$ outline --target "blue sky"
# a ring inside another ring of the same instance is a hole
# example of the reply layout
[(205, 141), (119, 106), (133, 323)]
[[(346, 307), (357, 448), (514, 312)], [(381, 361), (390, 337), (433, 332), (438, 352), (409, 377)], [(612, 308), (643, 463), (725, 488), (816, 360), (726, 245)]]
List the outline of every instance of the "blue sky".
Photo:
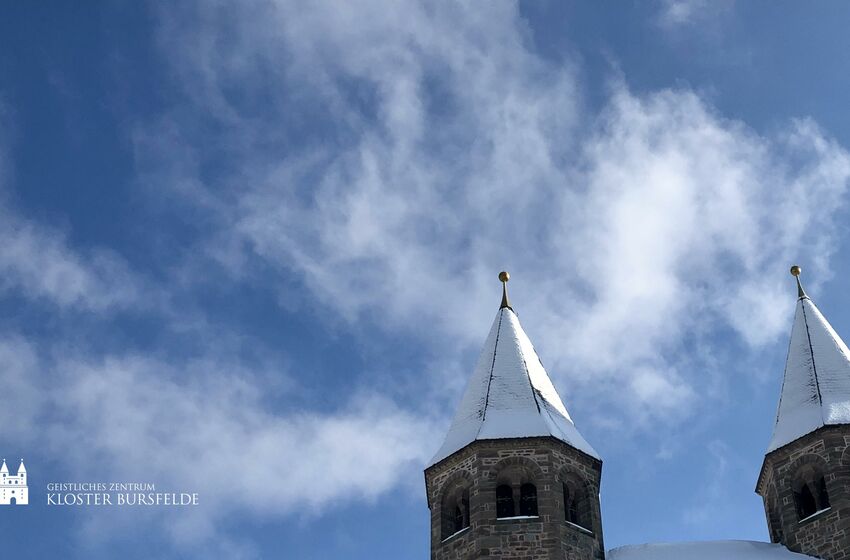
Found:
[[(0, 510), (3, 550), (18, 557), (116, 558), (428, 558), (428, 524), (422, 469), (438, 446), (500, 301), (497, 271), (510, 269), (512, 302), (579, 428), (605, 460), (602, 495), (606, 545), (719, 538), (768, 539), (762, 508), (753, 488), (772, 426), (796, 293), (787, 267), (801, 263), (808, 291), (839, 333), (850, 337), (847, 189), (850, 178), (850, 65), (844, 3), (663, 1), (636, 3), (305, 3), (9, 3), (0, 22), (0, 451), (13, 467), (26, 458), (33, 504)], [(46, 507), (47, 482), (140, 481), (166, 491), (198, 491), (201, 504), (192, 509)]]

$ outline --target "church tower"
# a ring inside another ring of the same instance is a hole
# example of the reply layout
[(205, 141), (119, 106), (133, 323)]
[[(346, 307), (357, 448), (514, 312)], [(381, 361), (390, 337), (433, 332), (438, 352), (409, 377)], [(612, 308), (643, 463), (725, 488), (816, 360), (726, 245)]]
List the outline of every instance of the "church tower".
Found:
[(850, 430), (850, 351), (805, 292), (799, 278), (801, 267), (793, 266), (790, 272), (797, 278), (798, 298), (774, 430), (757, 483), (756, 492), (763, 498), (771, 541), (783, 544), (791, 550), (827, 560), (850, 558)]
[(494, 557), (518, 560), (604, 560), (599, 494), (602, 460), (577, 430), (509, 302), (506, 285), (510, 275), (503, 271), (499, 276), (503, 284), (502, 303), (443, 444), (425, 471), (427, 499), (431, 514), (431, 560), (469, 560)]

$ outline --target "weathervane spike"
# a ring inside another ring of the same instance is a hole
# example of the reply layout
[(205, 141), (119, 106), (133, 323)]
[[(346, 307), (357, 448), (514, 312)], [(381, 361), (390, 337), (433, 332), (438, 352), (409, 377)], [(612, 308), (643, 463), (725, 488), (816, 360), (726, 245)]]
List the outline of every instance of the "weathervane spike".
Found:
[(509, 300), (507, 292), (507, 283), (511, 277), (507, 271), (501, 271), (498, 276), (503, 285), (503, 295), (501, 304), (500, 309), (507, 308), (512, 310)]
[(790, 272), (795, 278), (797, 283), (798, 291), (798, 298), (808, 297), (803, 288), (800, 279), (800, 275), (802, 270), (800, 266), (796, 265), (793, 265), (790, 270)]

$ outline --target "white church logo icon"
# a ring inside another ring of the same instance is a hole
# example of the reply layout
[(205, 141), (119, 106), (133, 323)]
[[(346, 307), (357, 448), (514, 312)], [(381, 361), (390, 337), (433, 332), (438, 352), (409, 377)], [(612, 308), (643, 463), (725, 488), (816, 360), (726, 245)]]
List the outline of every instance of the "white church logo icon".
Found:
[(16, 476), (10, 475), (9, 471), (4, 458), (0, 470), (0, 505), (24, 505), (28, 504), (27, 472), (22, 458)]

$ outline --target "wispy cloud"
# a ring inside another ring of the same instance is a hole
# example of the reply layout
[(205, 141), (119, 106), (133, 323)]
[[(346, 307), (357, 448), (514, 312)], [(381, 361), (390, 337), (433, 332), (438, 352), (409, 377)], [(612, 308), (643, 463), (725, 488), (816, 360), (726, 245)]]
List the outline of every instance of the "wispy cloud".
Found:
[(4, 241), (0, 246), (0, 293), (10, 292), (32, 300), (46, 302), (57, 307), (95, 312), (147, 305), (145, 301), (146, 289), (137, 275), (133, 273), (125, 260), (108, 249), (97, 249), (81, 252), (71, 247), (62, 231), (23, 218), (12, 211), (0, 207), (0, 237)]
[[(186, 286), (178, 276), (158, 285), (145, 277), (107, 246), (85, 249), (74, 246), (68, 233), (26, 217), (16, 208), (8, 185), (14, 176), (5, 155), (8, 142), (0, 144), (0, 293), (14, 298), (16, 305), (45, 307), (59, 325), (74, 321), (75, 339), (70, 341), (50, 327), (44, 338), (20, 332), (14, 321), (4, 321), (0, 336), (0, 382), (5, 400), (0, 412), (4, 442), (20, 449), (37, 445), (44, 454), (62, 457), (62, 478), (153, 481), (161, 491), (197, 491), (202, 505), (177, 515), (138, 515), (137, 520), (171, 535), (174, 541), (194, 550), (215, 536), (213, 553), (236, 558), (256, 557), (251, 544), (216, 531), (223, 519), (246, 515), (317, 516), (330, 504), (371, 501), (402, 483), (420, 479), (419, 469), (438, 444), (431, 419), (398, 406), (389, 396), (366, 388), (346, 398), (323, 398), (324, 408), (295, 406), (289, 393), (298, 389), (278, 364), (272, 379), (262, 362), (263, 347), (254, 348), (251, 363), (240, 360), (239, 345), (245, 342), (245, 335), (208, 322), (203, 311), (181, 297)], [(180, 352), (165, 348), (146, 354), (99, 344), (97, 322), (76, 323), (81, 314), (101, 318), (117, 310), (144, 311), (157, 319), (163, 329), (191, 343), (191, 350)], [(126, 519), (99, 512), (87, 518), (84, 534), (92, 546), (109, 540), (107, 526), (125, 524)], [(170, 297), (175, 307), (161, 304)]]
[[(742, 348), (758, 349), (783, 333), (792, 302), (784, 270), (801, 256), (824, 278), (835, 242), (834, 221), (846, 198), (850, 155), (805, 118), (764, 134), (725, 118), (690, 89), (635, 94), (624, 80), (613, 79), (601, 114), (588, 115), (571, 61), (554, 62), (536, 55), (516, 5), (502, 3), (480, 7), (455, 3), (316, 2), (295, 4), (281, 1), (247, 5), (202, 3), (161, 10), (159, 44), (180, 92), (167, 112), (133, 129), (139, 181), (167, 203), (192, 209), (180, 216), (197, 227), (201, 240), (189, 250), (206, 258), (178, 272), (181, 287), (215, 279), (237, 283), (260, 278), (283, 295), (295, 276), (327, 312), (357, 328), (381, 328), (435, 356), (429, 379), (409, 382), (424, 394), (443, 384), (484, 335), (499, 298), (495, 275), (503, 267), (512, 271), (514, 304), (570, 406), (577, 398), (594, 403), (595, 425), (650, 428), (692, 415), (708, 402), (706, 370), (726, 367), (721, 351), (707, 360), (692, 348), (719, 333), (734, 334)], [(33, 433), (81, 443), (69, 465), (82, 469), (96, 456), (108, 473), (134, 475), (142, 465), (157, 483), (203, 487), (210, 506), (173, 529), (176, 539), (197, 539), (212, 534), (222, 510), (287, 516), (298, 506), (316, 512), (338, 499), (373, 499), (417, 471), (436, 443), (431, 420), (369, 389), (334, 409), (282, 410), (268, 406), (253, 372), (234, 357), (208, 351), (195, 363), (180, 357), (76, 350), (36, 360), (33, 344), (17, 336), (0, 349), (34, 374), (12, 386), (22, 400), (48, 399), (63, 422), (42, 422)], [(56, 304), (96, 311), (141, 303), (142, 285), (127, 263), (107, 250), (80, 251), (60, 232), (30, 222), (6, 209), (0, 233), (12, 241), (0, 251), (1, 288)], [(223, 488), (220, 476), (236, 469), (251, 474)], [(15, 369), (0, 370), (4, 382)]]
[(735, 463), (732, 451), (727, 444), (720, 440), (714, 440), (707, 443), (707, 461), (705, 465), (705, 480), (695, 497), (695, 503), (686, 508), (683, 515), (685, 522), (695, 525), (703, 525), (714, 519), (723, 519), (728, 517), (733, 506), (730, 505), (729, 492), (730, 467), (741, 468), (738, 464), (730, 465), (730, 461)]
[(9, 293), (64, 309), (74, 309), (91, 312), (100, 312), (140, 305), (151, 296), (146, 290), (144, 283), (130, 268), (127, 261), (106, 247), (80, 251), (70, 245), (64, 232), (57, 228), (28, 218), (16, 210), (8, 185), (14, 178), (13, 164), (7, 156), (8, 146), (14, 139), (13, 115), (0, 98), (0, 241), (0, 296)]
[(696, 23), (704, 23), (731, 11), (734, 6), (734, 0), (661, 0), (658, 16), (658, 22), (663, 28), (672, 29), (684, 26), (689, 26)]
[[(357, 393), (343, 406), (331, 409), (280, 411), (267, 402), (267, 384), (260, 384), (255, 373), (220, 358), (182, 362), (130, 355), (96, 357), (72, 352), (37, 358), (32, 344), (19, 339), (0, 344), (0, 355), (10, 367), (0, 368), (0, 381), (16, 404), (0, 417), (7, 429), (6, 441), (26, 445), (36, 441), (49, 452), (62, 457), (69, 478), (151, 481), (163, 492), (199, 492), (200, 505), (175, 516), (160, 516), (146, 520), (172, 534), (176, 541), (193, 546), (214, 536), (218, 521), (244, 515), (283, 515), (296, 512), (301, 516), (317, 516), (330, 504), (371, 501), (417, 472), (437, 444), (431, 422), (398, 407), (394, 402), (376, 392)], [(90, 517), (100, 531), (112, 522), (107, 514)], [(30, 417), (18, 415), (28, 410)]]
[[(213, 363), (198, 363), (178, 370), (174, 365), (143, 358), (124, 357), (93, 364), (63, 360), (64, 396), (59, 408), (77, 420), (70, 427), (57, 426), (57, 441), (78, 441), (81, 466), (92, 461), (85, 456), (92, 451), (112, 464), (105, 472), (144, 474), (165, 483), (192, 484), (203, 491), (206, 509), (233, 513), (240, 507), (250, 511), (316, 513), (331, 501), (373, 499), (396, 484), (407, 462), (420, 463), (426, 459), (430, 426), (377, 393), (357, 395), (341, 409), (272, 412), (263, 399), (263, 389), (250, 381), (251, 373)], [(219, 483), (222, 473), (234, 473), (226, 486)]]
[[(203, 7), (189, 21), (164, 14), (163, 48), (173, 56), (177, 75), (199, 78), (182, 82), (192, 103), (176, 105), (168, 122), (195, 123), (158, 143), (140, 143), (140, 152), (155, 170), (187, 169), (185, 157), (173, 158), (175, 144), (191, 144), (196, 123), (207, 114), (228, 128), (227, 144), (191, 153), (191, 162), (216, 156), (233, 173), (210, 181), (192, 173), (178, 184), (191, 184), (217, 224), (215, 259), (256, 260), (285, 276), (295, 272), (325, 305), (348, 319), (376, 313), (384, 324), (426, 339), (445, 355), (480, 342), (483, 318), (492, 314), (495, 272), (506, 266), (514, 270), (517, 307), (553, 372), (640, 424), (691, 413), (701, 378), (688, 372), (702, 367), (688, 351), (689, 340), (730, 330), (755, 349), (782, 333), (790, 301), (781, 271), (801, 253), (825, 276), (833, 239), (832, 220), (844, 199), (850, 168), (848, 153), (804, 118), (766, 136), (719, 115), (696, 94), (684, 88), (635, 96), (622, 81), (612, 81), (608, 105), (598, 118), (581, 118), (580, 88), (568, 63), (556, 65), (533, 54), (519, 13), (505, 5), (484, 15), (453, 4), (383, 9), (369, 3), (354, 8), (315, 2), (306, 11), (279, 1), (251, 13)], [(235, 82), (274, 98), (269, 114), (258, 120), (252, 108), (226, 94)], [(296, 111), (322, 109), (304, 128), (303, 147), (279, 130)], [(227, 49), (216, 48), (226, 35)], [(230, 239), (223, 252), (219, 240)]]
[(41, 389), (32, 379), (37, 372), (37, 358), (34, 347), (21, 337), (7, 334), (0, 338), (0, 363), (4, 364), (0, 370), (0, 384), (2, 384), (5, 404), (0, 409), (0, 423), (7, 434), (33, 434), (37, 416), (42, 408), (44, 400)]

